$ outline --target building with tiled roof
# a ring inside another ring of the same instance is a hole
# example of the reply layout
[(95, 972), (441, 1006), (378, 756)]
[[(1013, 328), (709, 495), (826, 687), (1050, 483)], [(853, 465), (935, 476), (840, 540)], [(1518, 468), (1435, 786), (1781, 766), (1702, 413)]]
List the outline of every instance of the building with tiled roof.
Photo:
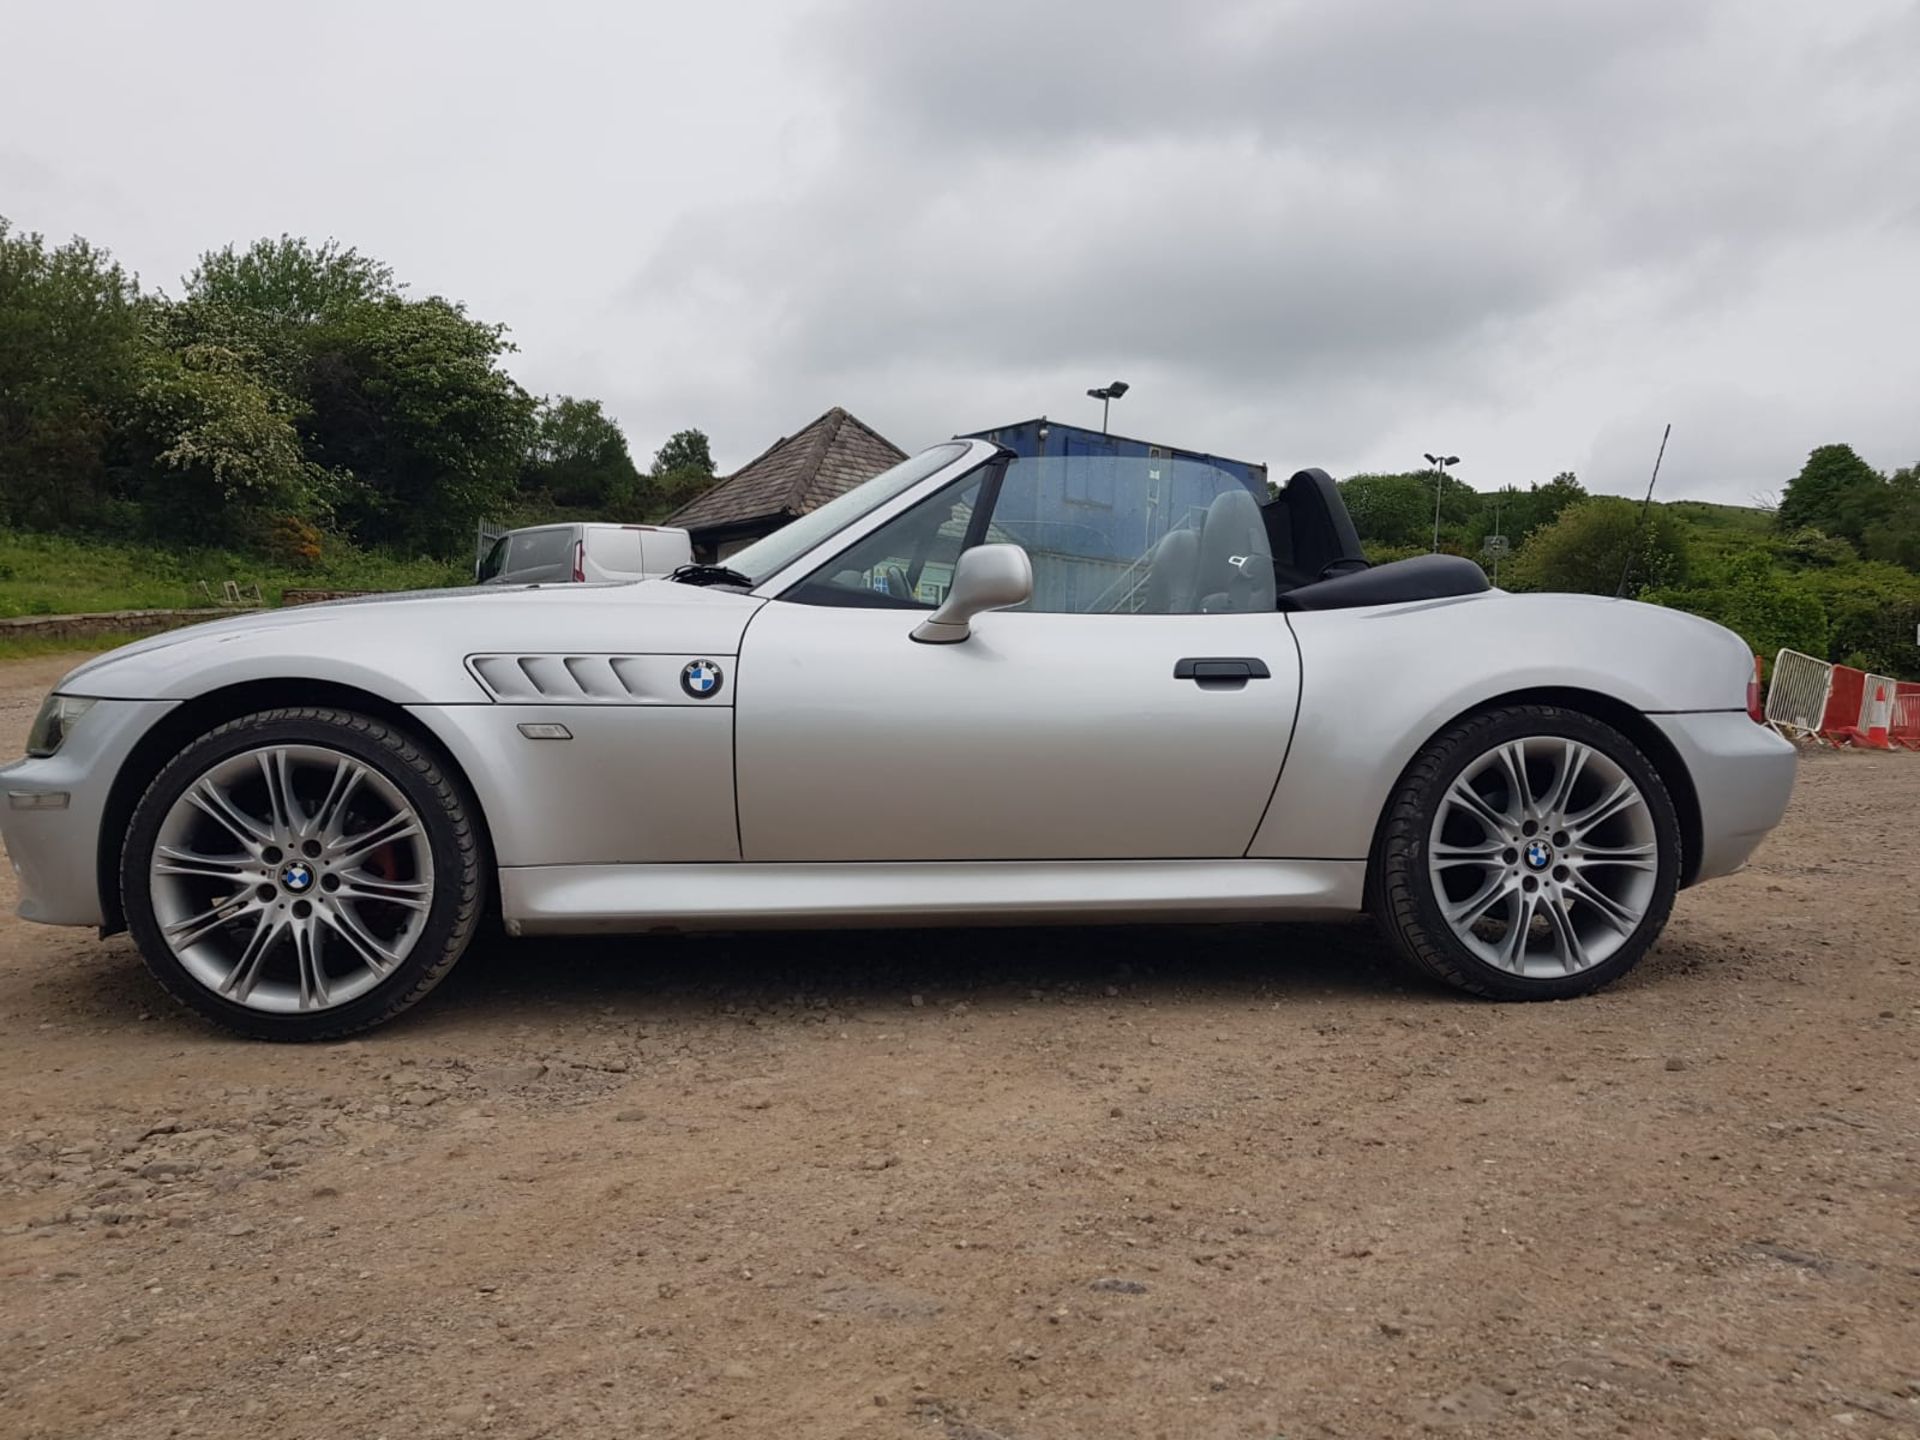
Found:
[(661, 522), (689, 530), (696, 560), (717, 561), (905, 459), (907, 453), (837, 405), (791, 436), (784, 437), (733, 474), (722, 479)]

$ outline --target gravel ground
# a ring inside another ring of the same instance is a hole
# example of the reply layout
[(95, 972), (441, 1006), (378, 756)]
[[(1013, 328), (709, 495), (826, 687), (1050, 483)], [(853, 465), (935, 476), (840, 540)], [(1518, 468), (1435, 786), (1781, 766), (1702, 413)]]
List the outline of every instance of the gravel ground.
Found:
[[(230, 1041), (170, 1005), (126, 943), (14, 921), (10, 874), (0, 885), (0, 1435), (23, 1436), (812, 1436), (1001, 1440), (1109, 1436), (1920, 1436), (1920, 899), (1916, 895), (1920, 757), (1847, 755), (1810, 759), (1787, 821), (1747, 873), (1684, 895), (1666, 939), (1634, 976), (1599, 998), (1529, 1008), (1472, 1003), (1403, 983), (1366, 927), (879, 933), (513, 945), (471, 958), (421, 1012), (368, 1038), (318, 1049)], [(16, 752), (34, 704), (67, 659), (0, 664), (0, 748)]]

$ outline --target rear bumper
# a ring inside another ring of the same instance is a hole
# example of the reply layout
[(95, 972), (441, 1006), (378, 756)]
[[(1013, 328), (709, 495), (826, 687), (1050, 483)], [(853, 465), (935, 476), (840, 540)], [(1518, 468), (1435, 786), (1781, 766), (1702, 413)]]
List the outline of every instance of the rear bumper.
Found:
[(135, 745), (177, 702), (102, 700), (81, 719), (57, 754), (43, 759), (23, 759), (0, 768), (0, 837), (20, 885), (19, 915), (26, 920), (59, 925), (98, 926), (104, 922), (98, 875), (100, 827), (112, 784)]
[(1784, 815), (1794, 782), (1798, 753), (1793, 745), (1768, 728), (1754, 723), (1743, 710), (1654, 715), (1648, 717), (1670, 741), (1692, 779), (1701, 812), (1701, 852), (1687, 883), (1717, 878), (1739, 869)]

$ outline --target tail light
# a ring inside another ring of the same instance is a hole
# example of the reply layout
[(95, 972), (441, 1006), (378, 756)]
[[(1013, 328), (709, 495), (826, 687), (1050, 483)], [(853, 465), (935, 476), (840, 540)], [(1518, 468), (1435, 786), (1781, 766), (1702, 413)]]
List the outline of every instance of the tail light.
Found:
[(584, 570), (584, 540), (576, 540), (573, 549), (572, 580), (576, 582), (584, 582), (586, 577)]
[(1753, 672), (1749, 679), (1747, 689), (1747, 710), (1750, 717), (1755, 723), (1765, 724), (1763, 680), (1762, 682), (1762, 660), (1756, 655)]

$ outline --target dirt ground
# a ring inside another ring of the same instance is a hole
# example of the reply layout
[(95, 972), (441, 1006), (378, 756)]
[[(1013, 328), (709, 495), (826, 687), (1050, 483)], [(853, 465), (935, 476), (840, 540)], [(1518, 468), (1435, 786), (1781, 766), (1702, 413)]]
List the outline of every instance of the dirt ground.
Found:
[[(1666, 939), (1633, 977), (1599, 998), (1522, 1008), (1470, 1002), (1402, 982), (1366, 927), (875, 933), (515, 945), (469, 959), (434, 1000), (403, 1022), (350, 1044), (290, 1049), (228, 1040), (170, 1004), (124, 939), (22, 925), (0, 884), (0, 1436), (748, 1436), (1039, 1440), (1043, 1437), (1920, 1436), (1920, 755), (1810, 759), (1787, 821), (1745, 874), (1683, 895)], [(16, 753), (36, 701), (67, 659), (0, 665), (0, 749)]]

